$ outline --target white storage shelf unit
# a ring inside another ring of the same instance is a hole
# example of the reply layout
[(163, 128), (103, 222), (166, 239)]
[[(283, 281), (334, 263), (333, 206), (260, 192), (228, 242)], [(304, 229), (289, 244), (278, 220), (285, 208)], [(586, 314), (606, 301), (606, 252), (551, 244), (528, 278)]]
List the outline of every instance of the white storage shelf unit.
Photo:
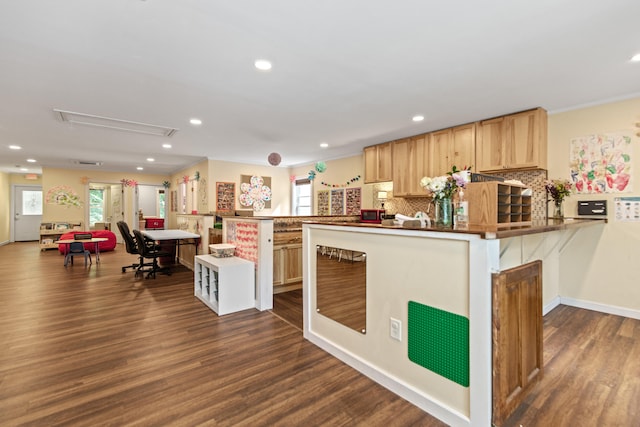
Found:
[(250, 261), (236, 257), (218, 258), (208, 255), (197, 255), (194, 262), (194, 295), (217, 314), (222, 315), (255, 307), (255, 278), (254, 263)]

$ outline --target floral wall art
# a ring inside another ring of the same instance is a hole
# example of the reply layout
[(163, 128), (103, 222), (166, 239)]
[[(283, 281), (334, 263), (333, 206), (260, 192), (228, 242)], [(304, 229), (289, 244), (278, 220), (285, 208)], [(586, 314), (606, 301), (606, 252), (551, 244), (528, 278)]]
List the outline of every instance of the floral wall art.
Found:
[(631, 184), (632, 164), (632, 152), (631, 137), (621, 133), (612, 133), (608, 134), (595, 134), (571, 139), (569, 157), (571, 178), (577, 193), (612, 193), (629, 192), (633, 189)]
[(48, 189), (46, 196), (46, 203), (69, 207), (82, 207), (82, 201), (80, 200), (78, 195), (73, 188), (63, 185), (59, 185)]
[(256, 212), (271, 208), (271, 199), (272, 195), (271, 188), (271, 178), (258, 176), (241, 175), (241, 185), (240, 187), (241, 193), (239, 197), (240, 205), (248, 207), (252, 207)]

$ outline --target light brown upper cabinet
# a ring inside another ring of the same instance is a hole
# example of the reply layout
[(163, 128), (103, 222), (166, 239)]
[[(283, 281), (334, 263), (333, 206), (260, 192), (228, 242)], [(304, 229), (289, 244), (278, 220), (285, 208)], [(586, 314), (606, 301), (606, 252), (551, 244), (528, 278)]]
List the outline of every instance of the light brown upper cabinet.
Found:
[(454, 165), (459, 169), (470, 166), (475, 170), (474, 164), (476, 149), (475, 143), (476, 133), (476, 123), (463, 125), (438, 131), (431, 133), (432, 165), (432, 175), (437, 176), (443, 175), (452, 170)]
[(372, 183), (390, 181), (392, 180), (392, 143), (390, 142), (364, 148), (365, 164), (365, 175), (364, 179), (365, 183)]
[(545, 169), (547, 165), (547, 113), (543, 108), (536, 109), (479, 122), (477, 129), (476, 142), (476, 165), (472, 170), (480, 172), (495, 172), (510, 169), (514, 170), (523, 169)]
[(420, 187), (420, 181), (422, 177), (431, 175), (430, 150), (430, 138), (429, 134), (425, 134), (394, 141), (392, 145), (393, 169), (392, 175), (393, 181), (393, 192), (394, 196), (426, 196), (425, 190)]

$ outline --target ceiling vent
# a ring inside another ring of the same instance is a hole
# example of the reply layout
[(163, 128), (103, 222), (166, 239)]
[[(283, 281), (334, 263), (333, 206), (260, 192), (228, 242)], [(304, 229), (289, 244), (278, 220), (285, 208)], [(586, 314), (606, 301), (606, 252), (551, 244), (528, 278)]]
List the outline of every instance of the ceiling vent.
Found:
[(58, 113), (62, 121), (77, 124), (118, 130), (166, 137), (172, 136), (179, 129), (175, 128), (111, 118), (87, 114), (56, 109), (53, 109), (54, 112)]
[(102, 166), (104, 162), (98, 161), (91, 161), (79, 160), (75, 160), (72, 162), (79, 165), (88, 166)]

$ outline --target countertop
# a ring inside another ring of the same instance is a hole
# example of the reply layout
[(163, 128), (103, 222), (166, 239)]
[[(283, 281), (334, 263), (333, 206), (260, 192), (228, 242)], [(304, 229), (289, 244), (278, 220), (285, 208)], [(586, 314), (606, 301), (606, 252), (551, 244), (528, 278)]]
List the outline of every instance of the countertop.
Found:
[(535, 221), (531, 225), (510, 227), (506, 226), (497, 227), (493, 226), (467, 226), (463, 228), (453, 227), (438, 227), (434, 226), (422, 228), (416, 227), (389, 226), (385, 225), (366, 223), (332, 222), (331, 223), (310, 221), (304, 221), (304, 223), (332, 226), (341, 226), (409, 230), (419, 230), (433, 232), (458, 233), (480, 235), (481, 238), (488, 239), (499, 239), (539, 233), (589, 226), (606, 223), (607, 219), (581, 218), (566, 218), (563, 220), (556, 220), (554, 219)]

